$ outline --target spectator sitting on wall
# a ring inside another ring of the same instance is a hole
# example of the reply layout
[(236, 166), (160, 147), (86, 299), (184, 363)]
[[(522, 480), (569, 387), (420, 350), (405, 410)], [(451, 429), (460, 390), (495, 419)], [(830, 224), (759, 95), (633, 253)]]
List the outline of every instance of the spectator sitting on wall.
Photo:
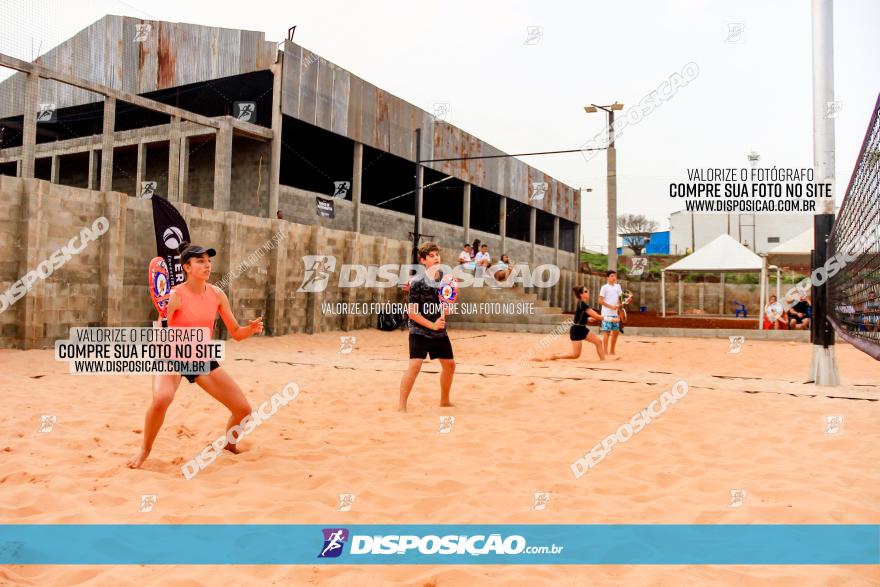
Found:
[(763, 329), (768, 330), (776, 330), (787, 329), (787, 322), (781, 304), (779, 304), (775, 295), (770, 295), (767, 306), (765, 307)]
[(494, 279), (500, 283), (504, 282), (510, 276), (512, 263), (507, 254), (502, 254), (499, 261), (492, 269), (494, 272)]
[(808, 296), (804, 296), (801, 300), (794, 305), (788, 312), (789, 326), (792, 329), (808, 329), (810, 326), (810, 320), (808, 313), (811, 307)]
[(278, 209), (280, 210), (277, 210), (276, 215), (277, 219), (284, 219), (284, 215), (282, 210)]
[(471, 253), (472, 257), (474, 257), (480, 252), (481, 240), (479, 239), (475, 239), (473, 243)]
[(474, 259), (476, 266), (480, 267), (481, 266), (488, 269), (491, 264), (491, 258), (489, 253), (488, 244), (482, 244), (479, 251), (476, 255)]
[(472, 256), (471, 244), (465, 243), (461, 252), (458, 258), (459, 265), (464, 265), (469, 269), (474, 267)]

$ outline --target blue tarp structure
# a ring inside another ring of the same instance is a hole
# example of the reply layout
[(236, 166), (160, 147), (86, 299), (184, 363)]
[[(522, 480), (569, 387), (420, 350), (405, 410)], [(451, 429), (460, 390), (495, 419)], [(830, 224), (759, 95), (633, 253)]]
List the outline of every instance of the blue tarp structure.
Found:
[[(669, 254), (670, 231), (653, 232), (648, 241), (647, 246), (643, 252), (643, 254), (650, 255), (652, 254), (667, 255)], [(618, 255), (622, 255), (623, 246), (617, 248)], [(624, 246), (628, 245), (627, 237), (623, 237)]]
[(656, 232), (652, 233), (650, 240), (646, 248), (646, 254), (650, 255), (653, 254), (668, 255), (670, 247), (670, 231), (663, 231), (661, 232)]

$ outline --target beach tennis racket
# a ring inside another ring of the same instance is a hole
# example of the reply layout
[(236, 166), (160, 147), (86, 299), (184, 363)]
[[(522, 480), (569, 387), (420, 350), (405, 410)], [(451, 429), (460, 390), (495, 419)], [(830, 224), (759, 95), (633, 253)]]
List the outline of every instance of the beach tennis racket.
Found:
[(631, 291), (627, 290), (621, 292), (624, 300), (620, 309), (619, 308), (619, 313), (621, 324), (626, 323), (627, 319), (626, 305), (632, 301), (633, 295)]
[(161, 320), (165, 324), (167, 317), (167, 310), (170, 297), (171, 288), (168, 268), (165, 260), (161, 257), (155, 257), (150, 261), (148, 272), (148, 284), (152, 301), (158, 312)]
[(451, 274), (446, 274), (441, 280), (441, 284), (438, 290), (438, 297), (441, 303), (445, 306), (454, 304), (458, 294), (458, 288), (456, 280)]

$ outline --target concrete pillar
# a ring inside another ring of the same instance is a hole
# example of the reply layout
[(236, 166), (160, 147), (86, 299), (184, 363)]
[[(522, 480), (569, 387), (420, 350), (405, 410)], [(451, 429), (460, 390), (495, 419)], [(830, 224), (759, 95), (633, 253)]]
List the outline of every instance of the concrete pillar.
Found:
[(678, 315), (681, 316), (683, 315), (683, 309), (684, 285), (683, 280), (684, 274), (679, 274), (677, 294), (678, 300)]
[(97, 170), (97, 157), (95, 149), (89, 149), (88, 175), (87, 182), (87, 189), (91, 190), (95, 190), (98, 184), (96, 176)]
[[(360, 263), (361, 255), (361, 250), (364, 246), (365, 237), (357, 233), (350, 233), (345, 235), (345, 255), (342, 262), (353, 265)], [(357, 315), (352, 313), (341, 316), (341, 321), (340, 328), (344, 331), (350, 331), (357, 328)], [(352, 288), (340, 289), (340, 295), (346, 303), (350, 305), (356, 302), (359, 288)], [(386, 251), (381, 251), (379, 256), (373, 257), (373, 261), (381, 264), (383, 263), (382, 254)], [(385, 292), (379, 292), (374, 290), (374, 294), (382, 294)], [(378, 301), (371, 298), (371, 302)]]
[[(472, 186), (468, 183), (464, 183), (463, 200), (463, 209), (462, 224), (464, 231), (463, 238), (464, 242), (471, 242), (470, 235), (470, 220), (471, 216), (470, 212), (471, 208), (471, 196)], [(502, 251), (499, 251), (499, 255), (504, 253), (502, 245)]]
[(60, 171), (60, 157), (57, 153), (51, 156), (50, 183), (57, 184), (59, 183)]
[(287, 254), (290, 229), (290, 223), (285, 220), (274, 220), (273, 225), (276, 234), (280, 232), (285, 235), (272, 250), (269, 261), (268, 310), (266, 319), (267, 325), (267, 333), (276, 336), (286, 333), (288, 329), (285, 324), (285, 305)]
[[(647, 306), (647, 301), (645, 296), (645, 292), (646, 288), (644, 282), (641, 282), (639, 287), (639, 291), (638, 306)], [(636, 311), (639, 311), (639, 308), (637, 306)]]
[[(279, 208), (280, 194), (280, 163), (282, 148), (282, 132), (283, 118), (281, 108), (282, 72), (282, 63), (276, 63), (269, 66), (273, 76), (272, 110), (271, 125), (273, 133), (270, 152), (269, 179), (269, 196), (267, 217), (274, 219)], [(359, 230), (359, 211), (356, 203), (354, 212), (356, 226), (355, 231)], [(355, 179), (351, 182), (354, 191)]]
[(698, 284), (698, 308), (703, 311), (704, 308), (704, 297), (705, 283), (702, 282)]
[(171, 117), (171, 129), (169, 137), (169, 151), (167, 181), (167, 199), (171, 202), (175, 202), (179, 201), (178, 191), (179, 187), (180, 167), (181, 163), (180, 156), (181, 120), (178, 116)]
[(23, 160), (20, 159), (16, 160), (16, 177), (20, 178), (22, 173), (22, 161)]
[(360, 233), (361, 219), (361, 210), (360, 206), (361, 202), (363, 168), (363, 143), (354, 142), (354, 149), (352, 180), (353, 225), (352, 230), (356, 233)]
[[(506, 234), (507, 202), (507, 198), (502, 196), (500, 201), (499, 214), (499, 231), (501, 246), (501, 253), (505, 253), (506, 245)], [(470, 241), (470, 239), (465, 239), (466, 243)], [(518, 259), (513, 259), (516, 261), (521, 261)]]
[(533, 207), (530, 207), (529, 241), (531, 246), (530, 249), (530, 267), (534, 268), (536, 252), (536, 215), (537, 209)]
[(560, 220), (558, 216), (554, 216), (553, 235), (554, 257), (554, 265), (559, 266), (559, 249), (560, 227)]
[(213, 208), (217, 210), (229, 210), (231, 201), (231, 176), (232, 154), (232, 127), (230, 121), (220, 121), (220, 128), (216, 131), (215, 152), (214, 183)]
[(22, 161), (20, 177), (25, 178), (33, 178), (35, 171), (36, 119), (38, 110), (39, 78), (36, 74), (26, 73), (22, 138)]
[[(142, 182), (147, 180), (145, 178), (145, 173), (147, 162), (147, 144), (141, 141), (137, 146), (136, 174), (135, 181), (135, 186), (136, 196), (139, 197), (142, 192)], [(170, 193), (165, 195), (170, 199)]]
[(102, 194), (104, 201), (103, 215), (109, 220), (109, 229), (100, 239), (100, 264), (101, 286), (99, 290), (99, 302), (102, 314), (102, 325), (109, 327), (117, 327), (122, 326), (125, 297), (123, 286), (123, 264), (119, 261), (125, 257), (124, 250), (125, 244), (127, 195), (116, 192), (106, 192)]
[[(223, 233), (223, 254), (220, 258), (220, 276), (229, 275), (243, 261), (241, 232), (246, 229), (241, 226), (242, 214), (235, 212), (229, 211), (224, 214)], [(240, 279), (229, 279), (226, 289), (226, 293), (232, 308), (236, 308), (236, 302)], [(239, 322), (247, 325), (247, 320), (257, 317), (238, 315)], [(228, 338), (229, 333), (224, 326), (222, 330), (224, 339)]]
[[(324, 293), (306, 292), (305, 315), (305, 332), (309, 334), (313, 334), (320, 331), (320, 325), (322, 318), (320, 311), (320, 305)], [(313, 225), (309, 227), (310, 235), (307, 250), (313, 254), (321, 254), (325, 249), (325, 241), (324, 228), (319, 225)]]
[(574, 256), (575, 258), (574, 265), (574, 269), (577, 273), (580, 271), (581, 255), (581, 226), (579, 222), (576, 226), (576, 236)]
[(187, 201), (188, 193), (189, 171), (190, 147), (190, 138), (183, 135), (180, 139), (180, 166), (178, 182), (177, 197), (177, 201), (182, 203)]
[(719, 288), (720, 286), (719, 299), (719, 314), (726, 314), (725, 299), (726, 290), (725, 281), (725, 274), (721, 273), (720, 277), (720, 281)]
[(112, 97), (105, 96), (103, 114), (102, 143), (101, 160), (100, 191), (112, 191), (113, 166), (113, 143), (115, 123), (116, 99)]
[(662, 317), (666, 318), (666, 302), (665, 279), (665, 271), (661, 270), (660, 298), (660, 303), (661, 307)]
[[(43, 195), (40, 190), (30, 189), (23, 184), (21, 194), (19, 239), (21, 246), (17, 275), (23, 276), (37, 267), (39, 263), (46, 259), (49, 253), (46, 249), (49, 223), (47, 218), (51, 211), (44, 206)], [(29, 292), (17, 302), (18, 310), (17, 322), (21, 327), (23, 349), (40, 348), (43, 344), (45, 320), (42, 319), (42, 313), (45, 302), (45, 283), (40, 279)]]
[(612, 270), (617, 270), (618, 266), (617, 245), (617, 188), (616, 165), (616, 149), (614, 146), (612, 137), (610, 147), (606, 150), (607, 160), (607, 211), (608, 233), (608, 268)]
[[(417, 185), (419, 186), (416, 192), (416, 212), (420, 219), (423, 220), (423, 199), (424, 171), (424, 167), (420, 165), (418, 168)], [(424, 227), (420, 230), (424, 233)]]

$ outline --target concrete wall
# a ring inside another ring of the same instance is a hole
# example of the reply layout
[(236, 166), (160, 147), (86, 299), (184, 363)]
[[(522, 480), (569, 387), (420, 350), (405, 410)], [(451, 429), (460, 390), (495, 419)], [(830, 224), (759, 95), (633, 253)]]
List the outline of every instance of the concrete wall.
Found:
[[(308, 225), (319, 225), (344, 230), (354, 230), (353, 202), (346, 200), (334, 200), (336, 219), (319, 218), (315, 212), (315, 197), (324, 195), (309, 191), (281, 185), (279, 195), (279, 202), (287, 220)], [(367, 205), (361, 205), (361, 233), (374, 236), (399, 235), (399, 239), (406, 239), (413, 228), (413, 219), (411, 215)], [(442, 247), (446, 262), (456, 262), (464, 240), (464, 231), (463, 227), (423, 218), (422, 223), (422, 234), (433, 236), (435, 241)], [(470, 229), (470, 242), (478, 238), (489, 245), (493, 260), (504, 252), (517, 262), (529, 262), (531, 247), (530, 243), (508, 238), (502, 252), (500, 235)], [(554, 263), (554, 248), (537, 246), (535, 264)], [(574, 269), (574, 252), (559, 251), (559, 266), (564, 269)]]
[[(55, 339), (66, 338), (72, 326), (149, 326), (156, 316), (147, 291), (146, 277), (148, 261), (155, 256), (151, 203), (116, 192), (100, 192), (52, 184), (46, 181), (0, 176), (0, 293), (4, 291), (101, 216), (108, 218), (110, 230), (44, 279), (37, 281), (28, 294), (0, 313), (0, 347), (34, 348), (51, 347)], [(339, 288), (334, 278), (323, 293), (298, 292), (305, 274), (303, 255), (335, 255), (338, 265), (356, 263), (370, 264), (409, 263), (410, 242), (311, 225), (177, 204), (189, 227), (193, 241), (218, 248), (211, 283), (230, 275), (226, 290), (240, 323), (264, 315), (268, 334), (346, 330), (374, 326), (375, 315), (346, 316), (322, 313), (321, 302), (376, 302), (402, 299), (402, 292), (395, 287), (385, 289)], [(564, 296), (563, 290), (571, 285), (572, 275), (568, 271), (560, 285), (545, 294), (548, 298)], [(276, 233), (284, 236), (275, 247), (271, 244)], [(247, 258), (260, 250), (260, 257), (249, 264)], [(218, 326), (217, 336), (223, 336), (223, 328)]]
[[(236, 211), (255, 216), (267, 217), (269, 193), (269, 167), (271, 143), (235, 136), (233, 140), (231, 188), (231, 208)], [(271, 213), (271, 218), (275, 217), (274, 209)], [(213, 173), (213, 162), (211, 169)]]
[[(718, 283), (683, 283), (681, 287), (683, 308), (685, 314), (694, 309), (702, 309), (707, 314), (726, 314), (734, 317), (734, 300), (746, 304), (749, 317), (757, 316), (760, 308), (759, 302), (760, 290), (759, 284), (750, 285), (724, 284), (724, 305), (722, 313), (720, 305), (722, 284)], [(639, 306), (646, 305), (650, 312), (661, 313), (660, 282), (619, 281), (624, 290), (628, 289), (634, 293), (631, 306), (637, 310)], [(676, 276), (668, 276), (666, 282), (666, 302), (667, 314), (678, 312), (679, 294), (679, 284)], [(602, 276), (591, 275), (586, 277), (586, 284), (589, 289), (592, 303), (598, 304), (598, 293), (605, 280)], [(784, 286), (782, 290), (783, 295), (792, 286)], [(774, 295), (776, 291), (774, 282), (770, 293)]]

